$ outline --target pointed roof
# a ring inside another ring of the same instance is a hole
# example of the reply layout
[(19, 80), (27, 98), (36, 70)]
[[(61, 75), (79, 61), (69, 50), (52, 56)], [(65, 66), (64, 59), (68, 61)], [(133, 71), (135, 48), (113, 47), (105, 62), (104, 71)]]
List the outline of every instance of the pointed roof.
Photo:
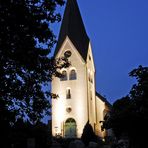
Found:
[(59, 37), (56, 48), (54, 55), (56, 55), (61, 47), (67, 35), (71, 41), (74, 45), (80, 54), (83, 58), (85, 60), (86, 60), (88, 49), (89, 41), (89, 37), (87, 35), (83, 22), (78, 6), (77, 1), (75, 0), (67, 0), (67, 2), (66, 6), (62, 23), (60, 31)]

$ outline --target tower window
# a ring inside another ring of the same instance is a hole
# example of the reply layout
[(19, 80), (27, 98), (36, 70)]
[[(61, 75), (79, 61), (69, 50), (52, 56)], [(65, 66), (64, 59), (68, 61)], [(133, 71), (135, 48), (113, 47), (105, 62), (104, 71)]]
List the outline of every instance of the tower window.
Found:
[(88, 78), (89, 82), (93, 83), (93, 76), (92, 72), (88, 71)]
[(88, 75), (88, 80), (91, 81), (91, 77), (89, 72)]
[(91, 75), (91, 77), (90, 82), (93, 83), (93, 79)]
[(60, 80), (62, 81), (66, 81), (67, 79), (67, 72), (65, 70), (62, 72), (62, 76)]
[(66, 91), (66, 99), (71, 99), (71, 93), (69, 87)]
[(89, 54), (89, 60), (91, 60), (91, 56)]
[(90, 91), (90, 100), (92, 100), (92, 91)]
[(77, 75), (75, 70), (71, 70), (69, 78), (71, 80), (76, 80), (77, 79)]

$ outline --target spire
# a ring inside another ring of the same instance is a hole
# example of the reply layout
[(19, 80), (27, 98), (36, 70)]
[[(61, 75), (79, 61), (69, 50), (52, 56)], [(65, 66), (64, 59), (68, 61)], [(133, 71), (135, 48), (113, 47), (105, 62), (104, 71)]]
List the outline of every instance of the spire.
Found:
[(66, 6), (62, 23), (59, 36), (58, 42), (56, 47), (55, 54), (56, 55), (61, 47), (67, 35), (69, 37), (71, 41), (74, 45), (80, 54), (83, 58), (85, 60), (86, 60), (88, 49), (89, 41), (89, 37), (87, 35), (83, 22), (78, 6), (77, 1), (75, 0), (67, 0), (67, 2)]

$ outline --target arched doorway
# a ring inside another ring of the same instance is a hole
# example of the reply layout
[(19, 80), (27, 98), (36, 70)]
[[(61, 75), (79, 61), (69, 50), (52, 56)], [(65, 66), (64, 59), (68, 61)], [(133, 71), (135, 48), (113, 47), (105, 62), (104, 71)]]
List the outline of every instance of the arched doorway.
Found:
[(72, 118), (68, 118), (65, 123), (65, 137), (68, 138), (75, 138), (76, 136), (76, 121)]

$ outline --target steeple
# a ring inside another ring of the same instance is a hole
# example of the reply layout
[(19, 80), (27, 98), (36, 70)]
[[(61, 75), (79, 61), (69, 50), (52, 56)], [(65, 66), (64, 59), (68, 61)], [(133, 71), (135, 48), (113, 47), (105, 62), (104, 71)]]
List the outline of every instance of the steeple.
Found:
[(83, 22), (78, 6), (77, 1), (75, 0), (67, 0), (67, 2), (66, 6), (62, 23), (59, 36), (58, 42), (56, 48), (54, 56), (55, 55), (56, 55), (61, 47), (66, 37), (67, 35), (71, 41), (74, 45), (84, 60), (86, 60), (88, 49), (89, 41), (89, 37), (87, 35)]

